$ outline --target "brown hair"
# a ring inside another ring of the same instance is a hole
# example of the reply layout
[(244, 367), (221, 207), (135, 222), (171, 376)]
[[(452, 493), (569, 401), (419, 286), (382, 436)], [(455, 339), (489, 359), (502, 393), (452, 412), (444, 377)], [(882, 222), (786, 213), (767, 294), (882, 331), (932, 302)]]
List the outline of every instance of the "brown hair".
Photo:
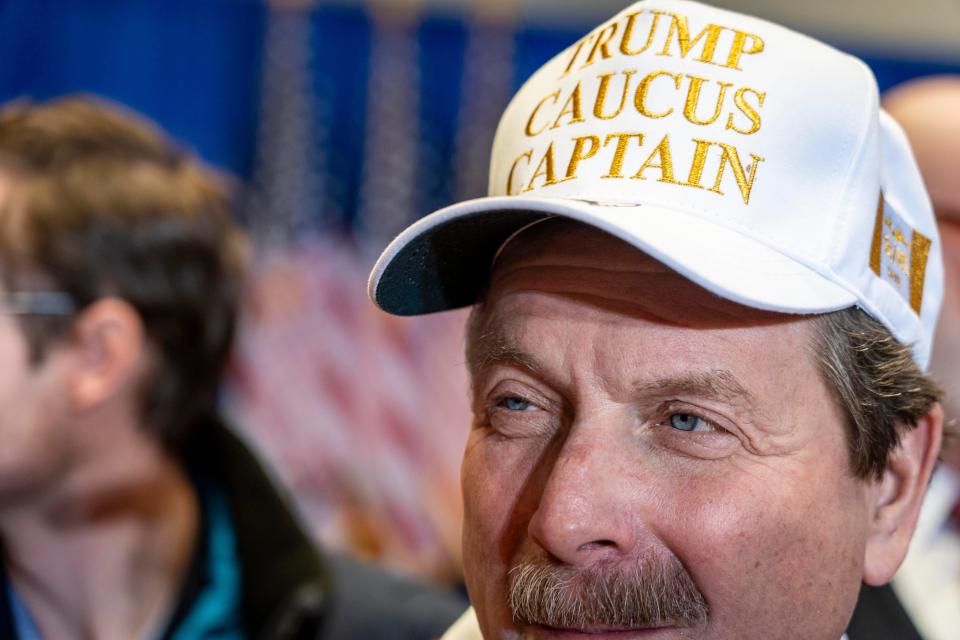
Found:
[[(230, 198), (224, 179), (172, 144), (154, 124), (118, 106), (78, 95), (38, 105), (19, 100), (0, 110), (0, 178), (5, 176), (9, 193), (0, 201), (0, 269), (8, 290), (56, 289), (69, 295), (79, 310), (102, 296), (117, 296), (137, 309), (158, 359), (155, 368), (142, 386), (141, 409), (145, 426), (171, 447), (179, 443), (199, 414), (211, 409), (233, 335), (245, 256), (245, 237), (232, 219)], [(22, 319), (34, 362), (40, 362), (49, 348), (69, 335), (71, 319), (38, 316)]]
[(898, 445), (903, 432), (916, 426), (919, 420), (942, 398), (943, 392), (916, 364), (908, 347), (898, 342), (884, 326), (859, 308), (853, 308), (817, 316), (814, 321), (814, 350), (822, 376), (831, 388), (848, 419), (848, 446), (853, 470), (858, 477), (879, 479), (885, 469), (889, 455)]

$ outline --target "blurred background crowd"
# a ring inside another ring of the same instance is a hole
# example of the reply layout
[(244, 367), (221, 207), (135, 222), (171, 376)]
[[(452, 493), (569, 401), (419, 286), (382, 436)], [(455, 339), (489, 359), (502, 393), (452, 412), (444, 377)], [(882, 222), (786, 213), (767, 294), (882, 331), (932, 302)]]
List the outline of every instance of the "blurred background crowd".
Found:
[[(462, 364), (462, 317), (455, 312), (409, 322), (378, 312), (367, 299), (365, 281), (373, 259), (395, 233), (423, 214), (451, 202), (484, 195), (489, 148), (499, 115), (516, 88), (540, 65), (625, 4), (622, 0), (274, 0), (1, 0), (0, 5), (0, 102), (23, 96), (39, 100), (77, 91), (107, 97), (148, 115), (210, 163), (234, 174), (245, 186), (244, 221), (256, 244), (256, 269), (247, 294), (240, 337), (222, 399), (229, 414), (273, 467), (279, 481), (291, 491), (312, 532), (326, 544), (439, 583), (458, 584), (460, 508), (457, 468), (468, 427), (467, 384)], [(960, 1), (916, 0), (911, 3), (869, 0), (718, 0), (715, 4), (765, 17), (817, 36), (868, 61), (883, 90), (915, 76), (960, 72)]]

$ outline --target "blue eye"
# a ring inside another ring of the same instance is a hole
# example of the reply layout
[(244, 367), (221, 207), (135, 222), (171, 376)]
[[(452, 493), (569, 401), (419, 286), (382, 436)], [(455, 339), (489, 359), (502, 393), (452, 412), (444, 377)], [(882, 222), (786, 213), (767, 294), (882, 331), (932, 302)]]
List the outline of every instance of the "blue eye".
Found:
[(713, 431), (717, 428), (708, 421), (695, 415), (680, 413), (675, 413), (670, 415), (669, 420), (671, 426), (679, 431), (692, 432)]
[(507, 396), (499, 402), (500, 405), (508, 410), (521, 412), (533, 409), (533, 405), (525, 400), (515, 396)]

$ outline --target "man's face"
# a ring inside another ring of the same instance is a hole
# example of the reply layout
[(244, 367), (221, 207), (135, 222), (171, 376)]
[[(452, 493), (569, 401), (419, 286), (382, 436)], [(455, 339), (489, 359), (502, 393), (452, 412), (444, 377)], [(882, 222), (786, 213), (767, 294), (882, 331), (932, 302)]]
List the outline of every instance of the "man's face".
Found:
[(486, 638), (676, 638), (837, 640), (849, 619), (863, 574), (868, 505), (867, 484), (851, 475), (842, 414), (814, 365), (810, 320), (749, 309), (712, 295), (618, 240), (585, 228), (544, 223), (513, 241), (499, 258), (471, 349), (474, 421), (461, 471), (465, 504), (464, 558), (468, 589)]
[(0, 285), (0, 443), (0, 509), (33, 499), (38, 491), (59, 475), (67, 462), (69, 449), (68, 434), (62, 427), (65, 401), (65, 353), (55, 349), (50, 351), (40, 364), (31, 364), (28, 346), (20, 322), (31, 322), (30, 318), (18, 318), (10, 315), (4, 306), (5, 290)]

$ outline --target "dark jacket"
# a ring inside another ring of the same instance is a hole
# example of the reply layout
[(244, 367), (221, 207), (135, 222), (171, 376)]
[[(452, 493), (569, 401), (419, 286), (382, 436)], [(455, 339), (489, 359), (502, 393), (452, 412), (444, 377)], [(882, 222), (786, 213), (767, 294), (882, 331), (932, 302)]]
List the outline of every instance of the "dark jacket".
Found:
[(859, 599), (847, 632), (849, 640), (922, 640), (907, 614), (890, 586), (874, 587), (862, 585)]
[[(468, 606), (462, 598), (404, 579), (344, 557), (321, 553), (302, 529), (300, 523), (248, 447), (217, 419), (209, 419), (195, 431), (185, 460), (192, 475), (214, 483), (226, 498), (234, 531), (241, 578), (242, 621), (248, 638), (259, 640), (313, 639), (332, 640), (431, 640), (437, 638)], [(203, 545), (199, 545), (172, 617), (171, 628), (188, 612), (203, 583)], [(5, 582), (0, 562), (0, 640), (16, 639), (4, 587)]]

